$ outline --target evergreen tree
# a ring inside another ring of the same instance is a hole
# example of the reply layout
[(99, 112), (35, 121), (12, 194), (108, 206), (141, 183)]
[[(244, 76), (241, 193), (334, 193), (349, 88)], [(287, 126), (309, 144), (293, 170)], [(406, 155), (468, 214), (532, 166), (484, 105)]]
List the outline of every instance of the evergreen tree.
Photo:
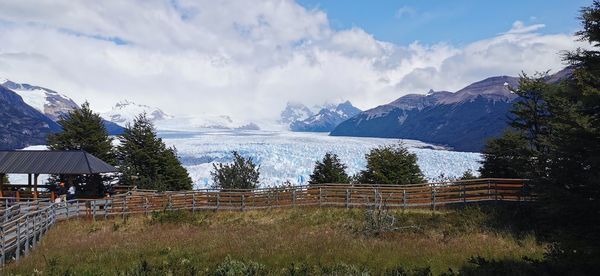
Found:
[(314, 169), (310, 177), (309, 183), (312, 184), (335, 183), (349, 183), (350, 181), (349, 177), (345, 171), (346, 165), (341, 162), (336, 154), (328, 152), (323, 157), (322, 161), (316, 161)]
[[(50, 150), (83, 150), (112, 165), (116, 165), (116, 158), (112, 144), (112, 140), (107, 131), (99, 114), (92, 112), (87, 101), (78, 109), (74, 109), (61, 118), (57, 123), (62, 127), (62, 131), (58, 133), (49, 135), (48, 140)], [(79, 176), (74, 179), (74, 184), (85, 193), (96, 195), (102, 195), (104, 192), (104, 182), (112, 180), (109, 176), (91, 175), (86, 176)], [(57, 176), (62, 181), (68, 182), (68, 176)]]
[(476, 177), (470, 169), (466, 171), (465, 171), (461, 177), (460, 176), (460, 180), (473, 180), (479, 178), (477, 177)]
[(361, 172), (359, 177), (361, 183), (378, 184), (407, 184), (422, 183), (426, 181), (417, 163), (417, 159), (416, 154), (411, 154), (401, 142), (401, 144), (384, 146), (373, 149), (366, 155), (367, 163), (366, 169)]
[(584, 50), (580, 49), (566, 54), (565, 59), (574, 70), (572, 77), (563, 83), (560, 89), (548, 95), (547, 100), (552, 119), (550, 123), (551, 132), (546, 141), (548, 149), (548, 176), (542, 189), (538, 189), (541, 211), (556, 237), (561, 237), (561, 245), (571, 251), (571, 241), (566, 237), (574, 237), (581, 243), (574, 246), (580, 254), (588, 255), (595, 254), (600, 259), (600, 239), (597, 234), (600, 230), (600, 61), (600, 1), (595, 0), (591, 6), (582, 9), (580, 18), (584, 29), (577, 33), (580, 39), (590, 43), (592, 47)]
[(213, 171), (210, 172), (214, 182), (213, 187), (215, 188), (224, 190), (229, 189), (256, 189), (259, 183), (260, 171), (260, 167), (254, 163), (252, 159), (243, 157), (236, 151), (232, 152), (234, 160), (232, 164), (225, 164), (221, 163), (213, 165)]
[(152, 122), (147, 118), (146, 114), (140, 114), (134, 119), (133, 123), (127, 126), (122, 136), (119, 137), (120, 143), (118, 150), (118, 156), (121, 174), (120, 183), (127, 185), (135, 185), (143, 189), (168, 190), (172, 191), (177, 190), (190, 190), (192, 187), (192, 182), (186, 170), (181, 164), (177, 157), (176, 148), (168, 148), (161, 139), (157, 135)]
[(484, 158), (480, 171), (481, 177), (486, 178), (526, 178), (530, 177), (531, 167), (532, 152), (525, 137), (521, 132), (511, 131), (509, 130), (504, 133), (502, 137), (489, 140), (483, 151)]

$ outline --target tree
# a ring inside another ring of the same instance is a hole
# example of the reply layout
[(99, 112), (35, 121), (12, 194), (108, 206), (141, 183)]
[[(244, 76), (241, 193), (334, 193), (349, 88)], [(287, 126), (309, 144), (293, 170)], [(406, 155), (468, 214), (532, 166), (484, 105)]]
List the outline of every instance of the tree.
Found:
[(2, 183), (5, 184), (10, 184), (8, 176), (5, 174), (2, 176), (3, 180)]
[(489, 140), (483, 151), (484, 160), (482, 161), (482, 165), (479, 171), (482, 178), (526, 178), (529, 176), (531, 169), (532, 152), (524, 135), (520, 132), (508, 130), (499, 138)]
[(472, 171), (470, 169), (466, 171), (465, 171), (461, 177), (460, 176), (460, 180), (473, 180), (478, 178), (478, 177), (474, 175)]
[[(563, 247), (572, 247), (567, 244), (577, 240), (581, 243), (576, 246), (581, 254), (595, 254), (600, 257), (600, 240), (597, 234), (600, 230), (600, 79), (600, 1), (595, 0), (592, 5), (581, 10), (582, 31), (576, 32), (580, 40), (590, 43), (592, 47), (565, 53), (564, 57), (573, 70), (572, 77), (563, 82), (559, 90), (549, 94), (547, 98), (549, 110), (552, 115), (550, 123), (551, 132), (545, 142), (548, 148), (548, 177), (543, 189), (538, 189), (541, 213), (550, 226), (554, 235), (561, 238)], [(576, 236), (576, 239), (568, 240), (569, 236)]]
[(190, 190), (192, 187), (192, 182), (186, 170), (181, 164), (177, 156), (176, 149), (166, 147), (165, 143), (157, 135), (152, 122), (147, 118), (146, 114), (140, 114), (134, 119), (133, 124), (129, 124), (126, 128), (123, 134), (119, 137), (120, 143), (118, 150), (119, 168), (121, 172), (120, 183), (127, 185), (135, 185), (143, 189), (168, 190), (172, 191), (179, 190)]
[(322, 161), (316, 161), (314, 169), (310, 177), (309, 184), (335, 183), (349, 183), (350, 181), (349, 177), (345, 171), (346, 165), (341, 162), (336, 154), (328, 152), (323, 157)]
[[(57, 123), (62, 127), (62, 131), (58, 133), (49, 135), (48, 140), (49, 148), (53, 150), (83, 150), (95, 156), (112, 165), (116, 165), (116, 158), (112, 144), (112, 140), (107, 131), (99, 114), (92, 112), (87, 101), (78, 109), (74, 109), (61, 118)], [(96, 195), (100, 195), (104, 193), (104, 182), (113, 179), (107, 176), (96, 175), (79, 176), (73, 180), (75, 185), (87, 193)], [(62, 181), (66, 180), (67, 176), (57, 176)]]
[(221, 163), (213, 165), (213, 171), (210, 172), (214, 182), (213, 187), (224, 190), (229, 189), (256, 189), (259, 183), (260, 171), (260, 167), (254, 163), (252, 159), (242, 157), (237, 151), (233, 151), (233, 163), (229, 164), (225, 164)]
[(359, 178), (361, 183), (378, 184), (401, 184), (421, 183), (426, 181), (417, 163), (417, 159), (416, 154), (411, 154), (404, 145), (401, 143), (396, 145), (383, 146), (373, 149), (366, 155), (367, 165), (365, 170), (361, 171)]

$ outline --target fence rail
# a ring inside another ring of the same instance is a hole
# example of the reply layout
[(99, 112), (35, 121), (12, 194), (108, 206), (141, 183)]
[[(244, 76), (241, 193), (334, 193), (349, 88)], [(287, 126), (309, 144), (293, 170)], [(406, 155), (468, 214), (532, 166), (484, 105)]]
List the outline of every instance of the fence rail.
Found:
[(0, 198), (0, 267), (12, 260), (18, 260), (29, 253), (46, 233), (57, 221), (79, 217), (87, 217), (93, 219), (106, 219), (110, 217), (125, 217), (132, 214), (148, 214), (155, 211), (174, 210), (248, 210), (308, 206), (354, 208), (358, 207), (393, 208), (430, 208), (434, 210), (441, 206), (452, 204), (463, 204), (479, 202), (519, 202), (534, 200), (526, 180), (520, 179), (478, 179), (473, 180), (407, 185), (329, 184), (248, 190), (233, 189), (225, 190), (206, 189), (182, 192), (161, 192), (146, 190), (134, 190), (113, 197), (100, 199), (77, 199), (56, 204), (47, 199), (31, 200), (27, 201), (22, 198)]

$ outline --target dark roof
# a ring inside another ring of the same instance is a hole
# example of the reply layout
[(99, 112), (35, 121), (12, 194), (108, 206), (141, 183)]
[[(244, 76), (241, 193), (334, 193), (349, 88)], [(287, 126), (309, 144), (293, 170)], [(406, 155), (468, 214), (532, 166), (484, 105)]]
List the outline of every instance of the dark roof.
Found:
[(35, 174), (92, 174), (99, 173), (116, 172), (117, 169), (98, 158), (84, 151), (62, 151), (40, 150), (16, 150), (12, 151), (0, 151), (0, 173)]

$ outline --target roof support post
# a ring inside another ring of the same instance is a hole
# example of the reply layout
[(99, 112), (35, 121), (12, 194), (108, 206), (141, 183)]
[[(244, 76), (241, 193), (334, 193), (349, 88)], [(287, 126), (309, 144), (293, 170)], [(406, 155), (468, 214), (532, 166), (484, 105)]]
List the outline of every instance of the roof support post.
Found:
[(39, 174), (34, 174), (34, 191), (33, 195), (34, 199), (37, 199), (38, 197), (38, 180)]
[(3, 197), (4, 185), (4, 178), (6, 174), (2, 173), (0, 175), (0, 197)]

